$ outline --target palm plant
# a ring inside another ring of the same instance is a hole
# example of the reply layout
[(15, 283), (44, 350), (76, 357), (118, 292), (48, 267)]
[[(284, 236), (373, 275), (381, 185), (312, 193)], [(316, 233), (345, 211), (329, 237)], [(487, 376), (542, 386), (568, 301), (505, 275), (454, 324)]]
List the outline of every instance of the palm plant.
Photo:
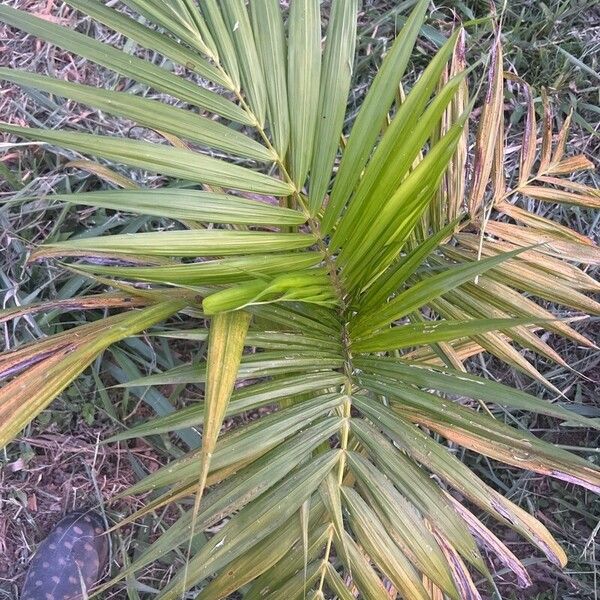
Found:
[[(155, 217), (156, 230), (142, 233), (73, 238), (34, 248), (30, 260), (66, 257), (65, 267), (112, 291), (3, 311), (2, 320), (50, 309), (127, 309), (0, 355), (0, 372), (8, 381), (0, 391), (0, 447), (8, 443), (108, 346), (167, 320), (155, 335), (208, 342), (207, 359), (127, 382), (126, 386), (203, 383), (204, 401), (148, 421), (113, 438), (117, 440), (168, 433), (202, 425), (202, 444), (136, 484), (128, 494), (160, 491), (125, 523), (178, 499), (195, 497), (195, 503), (108, 586), (183, 545), (189, 559), (157, 597), (166, 600), (200, 588), (198, 598), (223, 598), (241, 588), (244, 597), (387, 598), (396, 594), (407, 599), (480, 598), (471, 574), (492, 580), (479, 548), (485, 548), (527, 585), (530, 580), (522, 564), (472, 511), (479, 510), (522, 535), (559, 567), (567, 557), (543, 524), (483, 482), (449, 451), (457, 445), (500, 461), (600, 491), (600, 471), (593, 464), (506, 423), (504, 416), (523, 411), (600, 429), (600, 423), (564, 406), (466, 372), (465, 360), (486, 351), (562, 395), (519, 351), (527, 348), (565, 367), (565, 362), (537, 333), (546, 330), (593, 349), (591, 341), (534, 300), (538, 297), (586, 314), (599, 312), (600, 305), (588, 296), (600, 286), (579, 267), (599, 263), (600, 253), (588, 238), (518, 206), (520, 197), (596, 208), (599, 194), (564, 177), (591, 164), (583, 157), (564, 157), (569, 124), (565, 122), (554, 144), (551, 105), (544, 96), (541, 151), (538, 157), (536, 113), (530, 88), (510, 75), (525, 96), (528, 111), (519, 172), (507, 180), (504, 171), (504, 74), (499, 32), (493, 45), (473, 160), (467, 159), (468, 119), (473, 103), (468, 96), (464, 32), (454, 32), (405, 96), (401, 81), (426, 14), (427, 1), (419, 0), (382, 63), (347, 138), (343, 135), (356, 38), (357, 0), (333, 0), (325, 23), (318, 0), (293, 0), (286, 14), (275, 0), (170, 0), (123, 0), (127, 14), (95, 0), (67, 0), (73, 7), (178, 65), (175, 72), (7, 6), (0, 6), (1, 20), (181, 102), (177, 106), (131, 93), (97, 89), (30, 73), (1, 68), (0, 78), (90, 105), (158, 132), (163, 140), (145, 141), (0, 124), (1, 131), (165, 176), (163, 188), (141, 188), (105, 165), (86, 160), (85, 166), (122, 188), (53, 195), (50, 200)], [(269, 405), (278, 408), (219, 437), (224, 418)], [(225, 524), (202, 545), (201, 532), (225, 520)]]

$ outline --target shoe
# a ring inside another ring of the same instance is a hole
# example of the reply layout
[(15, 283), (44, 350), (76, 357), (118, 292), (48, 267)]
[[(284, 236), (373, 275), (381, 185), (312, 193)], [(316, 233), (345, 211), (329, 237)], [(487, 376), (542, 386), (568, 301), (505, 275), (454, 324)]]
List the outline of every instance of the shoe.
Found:
[(21, 596), (21, 600), (81, 600), (87, 597), (87, 590), (91, 589), (103, 576), (108, 560), (108, 541), (102, 517), (94, 511), (78, 511), (69, 514), (62, 519), (39, 546), (29, 566)]

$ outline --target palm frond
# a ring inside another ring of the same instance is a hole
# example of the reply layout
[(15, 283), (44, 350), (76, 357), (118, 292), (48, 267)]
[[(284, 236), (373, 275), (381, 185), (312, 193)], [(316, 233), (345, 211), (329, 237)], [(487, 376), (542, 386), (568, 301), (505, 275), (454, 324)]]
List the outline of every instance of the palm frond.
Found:
[[(317, 1), (292, 0), (287, 11), (275, 0), (202, 0), (124, 0), (128, 13), (93, 0), (69, 0), (69, 4), (144, 48), (150, 48), (180, 66), (176, 73), (69, 29), (6, 6), (0, 7), (0, 20), (170, 97), (151, 99), (126, 91), (99, 90), (41, 75), (0, 68), (0, 78), (89, 105), (161, 134), (158, 142), (0, 124), (5, 133), (98, 158), (71, 163), (101, 177), (103, 190), (47, 195), (48, 201), (144, 216), (143, 226), (114, 233), (55, 237), (32, 248), (30, 261), (65, 259), (59, 265), (90, 281), (89, 295), (10, 308), (0, 313), (0, 322), (48, 310), (125, 310), (0, 354), (0, 374), (8, 381), (0, 392), (0, 446), (9, 442), (105, 349), (147, 328), (153, 340), (208, 347), (208, 356), (161, 364), (147, 372), (126, 368), (132, 361), (114, 347), (117, 389), (152, 395), (158, 385), (202, 385), (203, 400), (176, 410), (160, 397), (167, 410), (114, 435), (108, 442), (177, 434), (187, 448), (163, 467), (141, 479), (122, 495), (154, 494), (123, 525), (183, 499), (179, 518), (99, 590), (104, 592), (177, 549), (187, 556), (156, 597), (166, 600), (191, 592), (207, 600), (241, 592), (244, 598), (390, 598), (389, 589), (407, 599), (481, 598), (471, 574), (492, 580), (483, 547), (514, 573), (520, 585), (530, 584), (526, 569), (482, 520), (488, 515), (523, 536), (557, 566), (564, 566), (567, 557), (544, 524), (485, 483), (450, 451), (457, 445), (498, 461), (599, 491), (600, 472), (595, 465), (512, 425), (512, 412), (524, 411), (583, 427), (600, 428), (598, 419), (585, 418), (575, 403), (550, 401), (466, 372), (466, 359), (486, 351), (560, 395), (561, 391), (520, 352), (524, 347), (568, 369), (568, 364), (539, 332), (550, 331), (593, 349), (595, 344), (537, 300), (543, 299), (586, 315), (600, 312), (592, 295), (600, 286), (583, 267), (599, 263), (599, 249), (585, 236), (522, 207), (521, 197), (597, 209), (600, 195), (566, 176), (592, 165), (585, 156), (565, 156), (569, 118), (554, 139), (551, 106), (543, 94), (541, 119), (537, 117), (533, 90), (520, 78), (504, 72), (500, 29), (495, 29), (474, 155), (468, 157), (469, 115), (478, 98), (468, 90), (475, 71), (465, 61), (466, 36), (460, 28), (447, 39), (406, 94), (401, 81), (424, 24), (428, 2), (419, 0), (390, 48), (351, 127), (345, 122), (359, 14), (356, 0), (333, 0), (327, 21)], [(504, 174), (504, 87), (507, 80), (522, 91), (527, 114), (518, 175), (509, 179)], [(160, 175), (165, 186), (143, 188), (114, 169), (124, 166)], [(225, 419), (258, 410), (260, 417), (220, 433)], [(212, 533), (204, 545), (196, 544), (206, 529)]]

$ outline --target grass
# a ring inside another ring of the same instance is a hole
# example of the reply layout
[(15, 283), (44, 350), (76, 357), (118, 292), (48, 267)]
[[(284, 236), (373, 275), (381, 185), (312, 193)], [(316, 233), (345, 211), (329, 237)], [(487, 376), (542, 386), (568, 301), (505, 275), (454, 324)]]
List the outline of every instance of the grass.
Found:
[[(104, 447), (97, 442), (122, 426), (130, 426), (141, 416), (168, 411), (170, 406), (201, 397), (201, 388), (117, 391), (105, 387), (159, 367), (173, 366), (204, 350), (184, 344), (169, 346), (155, 339), (131, 339), (110, 351), (26, 431), (21, 439), (0, 454), (0, 598), (14, 598), (25, 568), (35, 545), (66, 510), (95, 503), (106, 508), (109, 521), (138, 506), (131, 499), (115, 504), (109, 502), (142, 474), (199, 440), (192, 431), (182, 439), (163, 437), (126, 446)], [(0, 297), (6, 307), (48, 298), (69, 297), (88, 283), (49, 264), (25, 265), (26, 250), (31, 244), (75, 230), (97, 235), (106, 230), (136, 231), (148, 225), (143, 219), (50, 205), (42, 200), (11, 205), (9, 200), (32, 194), (96, 188), (100, 184), (97, 176), (64, 165), (75, 156), (64, 151), (58, 158), (38, 146), (0, 146), (0, 227), (3, 252), (0, 264)], [(518, 0), (496, 8), (502, 16), (507, 68), (539, 88), (546, 86), (562, 119), (573, 109), (574, 126), (569, 146), (594, 160), (600, 155), (598, 93), (599, 65), (600, 11), (591, 0), (538, 2)], [(462, 458), (482, 477), (543, 520), (569, 553), (569, 565), (563, 574), (531, 554), (531, 548), (505, 531), (498, 532), (529, 567), (535, 586), (520, 593), (498, 566), (500, 597), (507, 599), (596, 599), (600, 588), (600, 548), (595, 540), (600, 508), (585, 491), (491, 462), (467, 452)], [(71, 102), (38, 94), (31, 95), (5, 84), (0, 90), (0, 112), (12, 122), (53, 128), (66, 126), (84, 131), (139, 135), (128, 123), (80, 107)], [(123, 85), (114, 75), (35, 40), (0, 26), (0, 63), (108, 88)], [(358, 108), (379, 63), (413, 1), (364, 0), (359, 29), (359, 51), (351, 104)], [(437, 2), (408, 79), (417, 73), (438, 42), (436, 31), (448, 31), (456, 20), (469, 21), (469, 60), (473, 62), (485, 54), (491, 40), (488, 2)], [(538, 358), (536, 367), (571, 399), (587, 399), (597, 407), (600, 357), (556, 339), (558, 351), (577, 372), (555, 367)], [(9, 348), (57, 331), (82, 318), (75, 312), (1, 325), (4, 346)], [(111, 44), (124, 45), (124, 39), (68, 10), (60, 1), (9, 0), (11, 4), (51, 18), (58, 18)], [(124, 552), (137, 552), (178, 514), (176, 505), (152, 520), (124, 530), (114, 539), (113, 556), (121, 564)], [(534, 422), (518, 421), (519, 425), (563, 446), (598, 448), (598, 437), (559, 427), (543, 417)], [(597, 240), (599, 216), (584, 209), (536, 207), (553, 212), (552, 216)], [(545, 391), (484, 355), (471, 366), (489, 376), (541, 394)], [(126, 584), (132, 598), (151, 590), (170, 575), (170, 564), (181, 557), (171, 557)], [(523, 109), (519, 97), (509, 98), (511, 114), (507, 146), (508, 172), (521, 142)], [(600, 320), (582, 322), (588, 336), (599, 338)], [(583, 175), (585, 183), (599, 185), (596, 173)], [(600, 454), (588, 451), (590, 459), (600, 464)], [(112, 597), (123, 598), (125, 591), (118, 589)], [(123, 172), (138, 179), (144, 174)]]

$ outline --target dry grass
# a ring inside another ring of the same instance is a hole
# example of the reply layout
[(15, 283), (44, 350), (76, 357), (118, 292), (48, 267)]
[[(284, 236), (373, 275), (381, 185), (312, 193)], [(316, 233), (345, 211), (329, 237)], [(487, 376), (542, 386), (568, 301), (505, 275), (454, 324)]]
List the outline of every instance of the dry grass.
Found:
[[(135, 482), (135, 476), (127, 461), (123, 461), (121, 453), (111, 448), (99, 445), (99, 441), (106, 436), (106, 427), (89, 427), (80, 422), (77, 427), (77, 435), (66, 435), (54, 425), (36, 433), (31, 437), (20, 438), (18, 454), (10, 453), (14, 459), (6, 463), (0, 472), (0, 583), (0, 597), (17, 598), (16, 590), (22, 582), (22, 576), (35, 547), (66, 512), (83, 507), (99, 507), (104, 511), (109, 500)], [(112, 514), (116, 507), (112, 507), (108, 512)]]

